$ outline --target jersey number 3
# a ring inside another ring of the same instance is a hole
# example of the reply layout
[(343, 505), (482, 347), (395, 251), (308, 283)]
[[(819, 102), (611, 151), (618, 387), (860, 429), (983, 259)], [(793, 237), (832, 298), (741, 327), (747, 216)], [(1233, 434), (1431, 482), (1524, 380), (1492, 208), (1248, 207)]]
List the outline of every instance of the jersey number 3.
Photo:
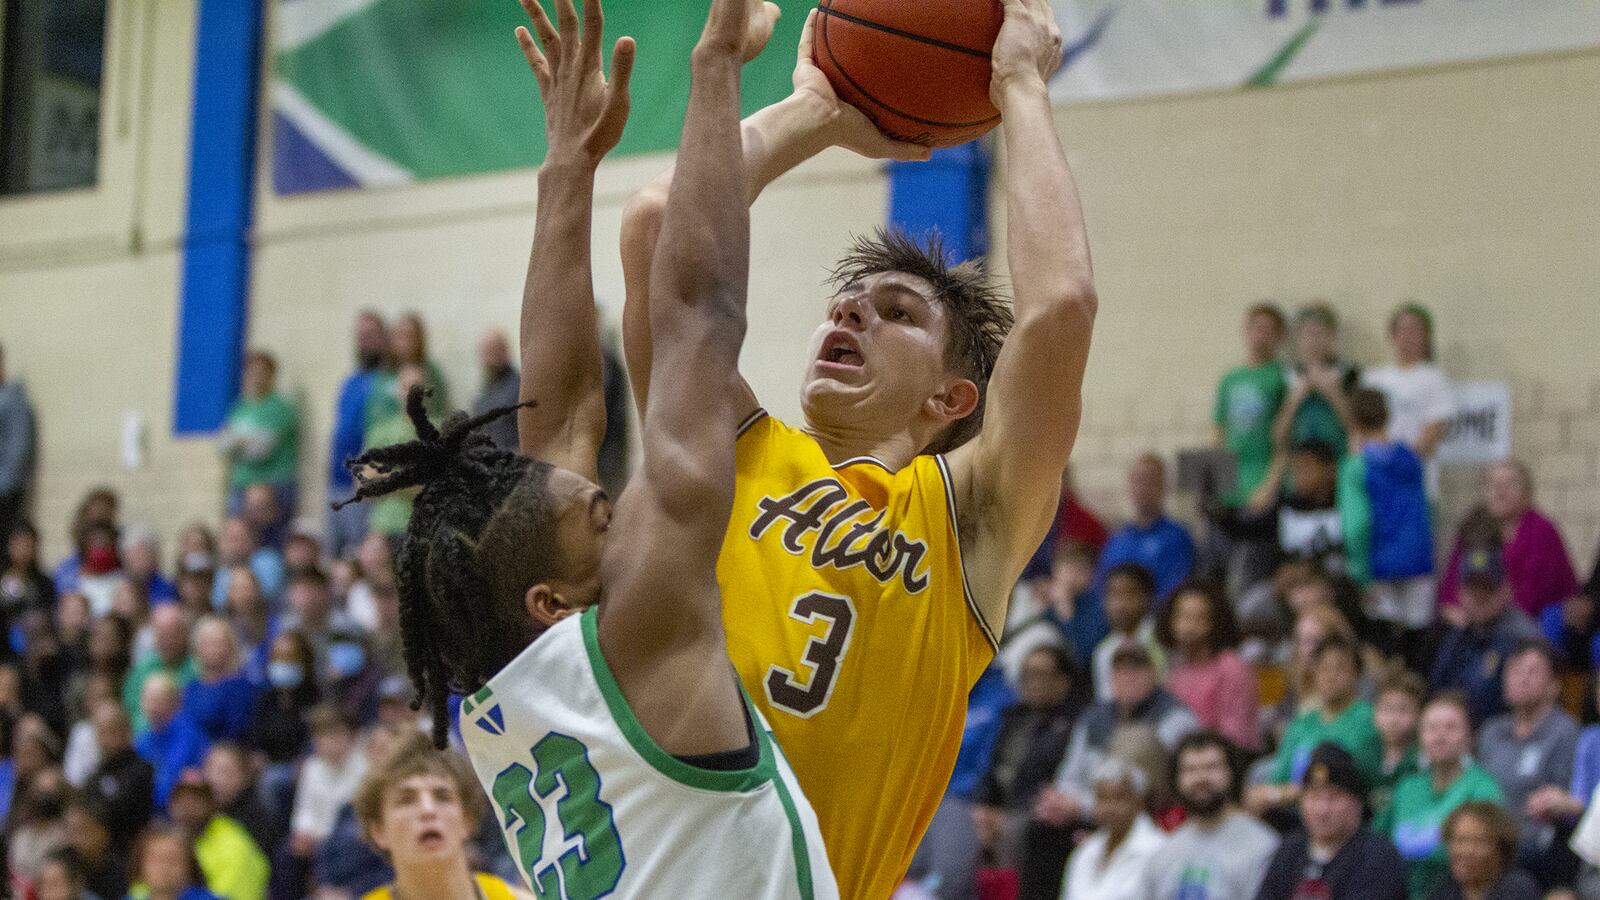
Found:
[[(615, 891), (626, 863), (611, 806), (598, 798), (602, 779), (588, 759), (588, 749), (580, 742), (565, 735), (550, 733), (531, 749), (534, 771), (515, 763), (498, 774), (491, 790), (506, 830), (512, 833), (520, 866), (531, 882), (535, 895), (543, 900), (597, 900)], [(564, 787), (564, 793), (556, 803), (558, 825), (564, 829), (563, 851), (555, 862), (544, 863), (546, 818), (539, 798), (549, 798)]]
[(803, 655), (803, 663), (811, 670), (809, 679), (803, 684), (796, 681), (796, 672), (774, 665), (769, 667), (764, 684), (766, 695), (772, 705), (801, 718), (808, 718), (826, 708), (837, 679), (839, 669), (849, 648), (855, 617), (855, 610), (849, 597), (813, 592), (797, 598), (790, 611), (790, 617), (806, 624), (813, 624), (819, 619), (827, 621), (827, 630), (820, 636), (810, 637)]

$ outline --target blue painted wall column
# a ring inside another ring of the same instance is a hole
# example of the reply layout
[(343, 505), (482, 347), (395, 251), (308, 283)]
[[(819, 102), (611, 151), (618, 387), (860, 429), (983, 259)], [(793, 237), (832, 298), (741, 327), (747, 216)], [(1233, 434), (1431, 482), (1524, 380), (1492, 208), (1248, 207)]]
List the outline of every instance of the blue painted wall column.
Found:
[(255, 173), (255, 145), (261, 65), (262, 0), (198, 0), (187, 215), (183, 255), (174, 400), (174, 432), (180, 435), (210, 432), (219, 427), (238, 388), (247, 324), (251, 224)]
[(954, 261), (963, 261), (988, 253), (988, 193), (991, 164), (989, 146), (982, 140), (935, 152), (927, 163), (890, 163), (890, 223), (920, 238), (936, 227)]

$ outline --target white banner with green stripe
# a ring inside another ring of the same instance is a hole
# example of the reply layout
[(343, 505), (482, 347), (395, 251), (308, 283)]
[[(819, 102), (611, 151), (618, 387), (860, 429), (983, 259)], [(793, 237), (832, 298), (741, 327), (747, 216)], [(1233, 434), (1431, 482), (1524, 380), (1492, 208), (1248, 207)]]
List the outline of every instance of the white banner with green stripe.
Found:
[(1300, 80), (1600, 46), (1600, 0), (1053, 0), (1068, 46), (1068, 58), (1052, 86), (1058, 100), (1079, 101), (1268, 85)]

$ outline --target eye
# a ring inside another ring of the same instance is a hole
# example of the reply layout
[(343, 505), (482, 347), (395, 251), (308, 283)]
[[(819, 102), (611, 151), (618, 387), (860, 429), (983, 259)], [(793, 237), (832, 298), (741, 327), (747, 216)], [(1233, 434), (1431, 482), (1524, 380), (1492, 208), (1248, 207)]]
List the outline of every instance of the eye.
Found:
[(911, 317), (909, 312), (903, 306), (892, 306), (889, 311), (889, 318), (894, 321), (909, 321)]

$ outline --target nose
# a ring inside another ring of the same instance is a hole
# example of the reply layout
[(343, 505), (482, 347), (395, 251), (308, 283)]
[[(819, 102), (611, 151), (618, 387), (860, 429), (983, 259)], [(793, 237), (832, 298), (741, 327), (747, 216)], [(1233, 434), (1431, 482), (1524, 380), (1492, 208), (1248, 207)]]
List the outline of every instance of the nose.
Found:
[(834, 307), (832, 319), (835, 326), (859, 328), (865, 324), (867, 312), (869, 308), (864, 296), (858, 294), (841, 299)]

